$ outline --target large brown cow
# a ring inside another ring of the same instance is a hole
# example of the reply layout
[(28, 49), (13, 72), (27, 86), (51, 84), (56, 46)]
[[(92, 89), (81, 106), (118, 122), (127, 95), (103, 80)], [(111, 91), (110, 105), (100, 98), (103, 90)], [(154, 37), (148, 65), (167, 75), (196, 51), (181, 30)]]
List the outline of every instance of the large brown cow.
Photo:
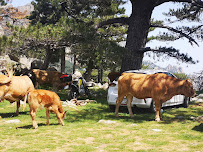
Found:
[(152, 98), (155, 103), (156, 113), (156, 121), (160, 121), (161, 119), (160, 109), (161, 109), (163, 103), (170, 99), (174, 96), (179, 94), (183, 95), (187, 97), (191, 97), (195, 95), (195, 92), (191, 83), (189, 80), (180, 80), (165, 74), (160, 73), (149, 75), (145, 74), (125, 73), (124, 73), (119, 77), (118, 82), (118, 97), (116, 103), (116, 108), (115, 113), (117, 117), (118, 115), (119, 107), (125, 95), (127, 99), (127, 105), (130, 116), (133, 117), (132, 109), (131, 108), (131, 104), (133, 97), (135, 97), (139, 99)]
[(20, 100), (21, 100), (25, 99), (26, 101), (26, 96), (25, 96), (28, 91), (34, 90), (34, 87), (32, 82), (28, 76), (13, 76), (13, 72), (12, 71), (8, 71), (8, 73), (9, 77), (5, 75), (0, 75), (0, 100), (3, 101), (5, 99), (11, 102), (17, 102), (17, 108), (16, 112), (17, 116), (19, 114)]
[(36, 88), (37, 88), (39, 84), (48, 84), (53, 86), (53, 91), (55, 91), (55, 93), (60, 86), (64, 86), (64, 84), (60, 81), (60, 77), (63, 75), (65, 75), (61, 73), (56, 71), (46, 71), (44, 70), (34, 69), (31, 71), (33, 71), (36, 77)]
[(38, 128), (37, 122), (35, 120), (36, 113), (38, 108), (45, 107), (46, 109), (46, 114), (47, 120), (46, 124), (49, 125), (49, 113), (50, 111), (55, 113), (60, 124), (63, 125), (64, 125), (63, 119), (64, 119), (66, 112), (63, 111), (62, 104), (60, 99), (58, 95), (54, 92), (46, 90), (32, 90), (34, 91), (30, 91), (27, 95), (28, 102), (30, 109), (30, 113), (32, 120), (33, 124), (33, 128)]

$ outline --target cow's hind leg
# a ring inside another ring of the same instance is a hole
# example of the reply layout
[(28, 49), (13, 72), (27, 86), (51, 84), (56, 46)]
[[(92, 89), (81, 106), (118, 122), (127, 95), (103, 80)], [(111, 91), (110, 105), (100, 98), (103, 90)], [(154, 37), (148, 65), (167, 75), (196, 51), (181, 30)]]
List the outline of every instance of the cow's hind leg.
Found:
[(127, 106), (129, 113), (130, 117), (133, 118), (133, 114), (131, 106), (132, 101), (133, 97), (132, 95), (128, 95), (126, 96), (127, 100)]
[(36, 109), (32, 108), (34, 109), (30, 109), (30, 113), (32, 120), (34, 130), (35, 129), (39, 128), (38, 127), (36, 120), (35, 120), (37, 109)]
[(120, 96), (119, 95), (116, 101), (116, 105), (115, 114), (117, 118), (119, 116), (118, 113), (120, 105), (124, 97), (124, 95)]
[(16, 114), (19, 115), (20, 102), (21, 101), (16, 101), (17, 103), (16, 102), (17, 107)]
[(46, 108), (46, 119), (47, 117), (46, 125), (49, 125), (49, 110), (50, 109)]

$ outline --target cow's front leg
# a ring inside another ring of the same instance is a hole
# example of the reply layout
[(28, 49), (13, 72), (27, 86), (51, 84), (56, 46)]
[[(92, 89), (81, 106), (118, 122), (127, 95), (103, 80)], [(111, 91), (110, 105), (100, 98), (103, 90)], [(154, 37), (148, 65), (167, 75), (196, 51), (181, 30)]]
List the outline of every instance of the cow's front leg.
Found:
[(20, 102), (21, 101), (17, 101), (17, 105), (16, 103), (17, 107), (16, 114), (19, 115)]
[(156, 116), (155, 121), (160, 122), (161, 120), (161, 106), (162, 108), (161, 103), (160, 101), (155, 101), (155, 102)]
[(132, 95), (127, 95), (127, 106), (129, 113), (130, 117), (133, 118), (134, 116), (132, 111), (131, 104), (133, 97)]
[(49, 111), (47, 107), (46, 110), (46, 119), (47, 117), (46, 125), (49, 125)]

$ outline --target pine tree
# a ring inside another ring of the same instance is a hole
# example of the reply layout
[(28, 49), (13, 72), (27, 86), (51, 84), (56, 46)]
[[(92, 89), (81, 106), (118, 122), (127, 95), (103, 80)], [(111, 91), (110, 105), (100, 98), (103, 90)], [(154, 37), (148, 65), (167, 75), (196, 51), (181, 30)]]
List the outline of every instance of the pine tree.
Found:
[[(169, 2), (174, 2), (178, 4), (182, 4), (183, 8), (176, 11), (172, 10), (168, 15), (175, 16), (183, 19), (198, 20), (201, 13), (203, 4), (201, 0), (138, 0), (129, 0), (132, 4), (132, 12), (130, 17), (121, 16), (115, 15), (116, 14), (123, 13), (118, 11), (120, 9), (113, 9), (118, 7), (119, 5), (124, 3), (127, 1), (117, 0), (93, 1), (84, 2), (81, 0), (69, 0), (63, 4), (67, 11), (67, 15), (75, 20), (82, 21), (83, 13), (81, 12), (87, 12), (86, 8), (94, 9), (94, 13), (102, 20), (97, 21), (96, 29), (100, 29), (107, 30), (108, 25), (121, 26), (126, 25), (128, 28), (127, 33), (126, 46), (126, 50), (123, 57), (122, 61), (121, 72), (126, 70), (139, 69), (141, 68), (144, 55), (144, 53), (149, 51), (166, 54), (169, 56), (174, 57), (187, 62), (195, 63), (192, 58), (185, 54), (181, 53), (176, 49), (171, 47), (167, 48), (166, 47), (157, 49), (145, 48), (145, 46), (148, 41), (148, 34), (151, 28), (162, 28), (167, 29), (170, 33), (163, 33), (163, 35), (156, 37), (160, 40), (168, 40), (173, 41), (184, 37), (184, 38), (188, 39), (190, 43), (198, 45), (194, 38), (201, 37), (200, 35), (198, 36), (194, 34), (199, 32), (198, 31), (202, 29), (202, 25), (197, 26), (192, 28), (185, 26), (175, 28), (165, 25), (164, 22), (154, 22), (151, 18), (152, 12), (154, 8), (164, 3)], [(111, 11), (107, 11), (108, 13), (104, 13), (105, 11), (111, 9), (115, 14), (110, 18), (105, 18)], [(97, 14), (98, 11), (104, 12), (100, 14), (102, 15)]]

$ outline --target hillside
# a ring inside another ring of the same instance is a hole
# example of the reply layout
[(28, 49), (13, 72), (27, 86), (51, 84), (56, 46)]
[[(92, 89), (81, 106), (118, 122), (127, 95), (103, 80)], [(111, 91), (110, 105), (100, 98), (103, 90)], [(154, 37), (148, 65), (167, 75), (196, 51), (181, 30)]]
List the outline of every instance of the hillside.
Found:
[(182, 68), (182, 67), (173, 66), (169, 64), (168, 66), (164, 68), (159, 66), (155, 64), (151, 61), (144, 61), (143, 64), (148, 65), (149, 65), (149, 68), (153, 69), (157, 69), (171, 72), (172, 73), (184, 73), (183, 69)]
[(29, 20), (25, 18), (27, 17), (25, 16), (29, 16), (31, 11), (35, 10), (34, 9), (34, 7), (30, 4), (23, 6), (17, 7), (19, 8), (15, 8), (10, 4), (9, 4), (5, 6), (0, 6), (0, 36), (5, 35), (7, 36), (11, 34), (11, 31), (8, 29), (7, 24), (8, 22), (10, 25), (19, 26), (28, 26), (29, 22)]

